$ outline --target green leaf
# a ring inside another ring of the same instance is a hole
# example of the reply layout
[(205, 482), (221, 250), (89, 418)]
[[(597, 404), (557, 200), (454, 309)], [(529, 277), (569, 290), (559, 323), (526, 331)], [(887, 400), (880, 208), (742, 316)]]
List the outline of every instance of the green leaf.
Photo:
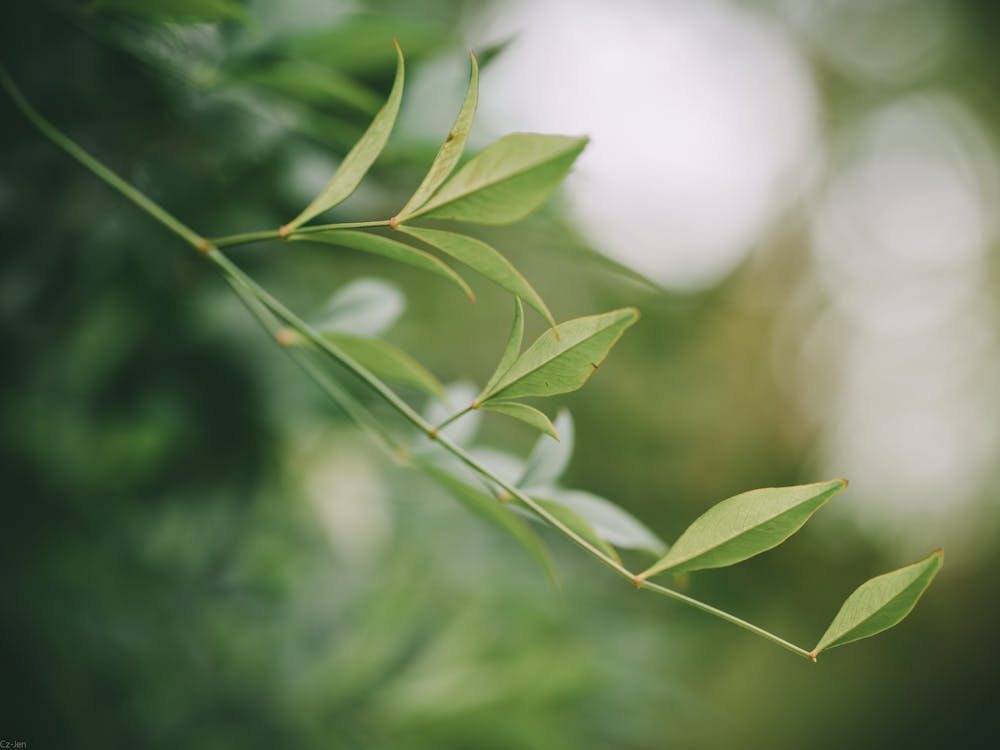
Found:
[(543, 412), (531, 406), (522, 403), (506, 401), (494, 402), (484, 403), (480, 408), (488, 410), (514, 418), (526, 423), (543, 433), (550, 436), (556, 440), (560, 439), (556, 430), (549, 419)]
[(484, 393), (489, 392), (492, 388), (509, 369), (520, 353), (524, 331), (523, 309), (520, 299), (515, 296), (514, 307), (514, 318), (510, 334), (499, 362), (483, 391)]
[(637, 519), (619, 506), (603, 498), (583, 491), (555, 489), (550, 491), (550, 499), (572, 510), (591, 524), (595, 532), (610, 543), (621, 548), (642, 550), (658, 556), (667, 552), (667, 544)]
[(359, 278), (342, 287), (330, 296), (321, 309), (310, 321), (313, 328), (321, 332), (331, 331), (369, 337), (377, 336), (388, 330), (399, 318), (405, 307), (405, 298), (396, 286), (378, 278)]
[(246, 10), (242, 3), (235, 0), (90, 0), (86, 10), (93, 11), (107, 11), (131, 14), (151, 20), (181, 23), (212, 22), (224, 20), (243, 20), (246, 15)]
[(407, 353), (380, 339), (368, 338), (343, 333), (325, 332), (323, 337), (346, 353), (363, 366), (379, 377), (415, 387), (439, 399), (444, 396), (444, 388), (437, 378)]
[(575, 511), (558, 502), (542, 498), (532, 498), (543, 508), (580, 537), (612, 559), (620, 563), (620, 558), (616, 550), (594, 530), (590, 523)]
[(466, 507), (477, 515), (513, 536), (539, 563), (551, 578), (555, 578), (554, 569), (546, 548), (538, 536), (527, 523), (498, 500), (483, 491), (456, 478), (446, 471), (425, 460), (417, 459), (414, 465)]
[(256, 86), (311, 105), (326, 106), (332, 101), (340, 103), (370, 116), (378, 111), (381, 99), (366, 87), (343, 73), (333, 69), (299, 61), (281, 61), (264, 68), (235, 71), (229, 75), (228, 81)]
[(848, 597), (811, 654), (814, 659), (822, 651), (872, 636), (896, 625), (910, 613), (943, 564), (943, 550), (939, 549), (923, 560), (871, 579), (860, 586)]
[(423, 206), (432, 195), (452, 172), (463, 152), (475, 115), (478, 96), (478, 65), (475, 55), (470, 53), (471, 72), (468, 88), (463, 104), (447, 138), (440, 148), (426, 176), (416, 191), (395, 218), (399, 221), (404, 221), (416, 210)]
[(509, 399), (530, 396), (550, 396), (574, 391), (583, 385), (603, 361), (622, 333), (638, 319), (638, 311), (633, 308), (624, 308), (604, 314), (584, 317), (568, 321), (544, 332), (513, 364), (500, 380), (480, 397), (480, 404), (489, 399)]
[(541, 297), (508, 260), (491, 246), (477, 239), (452, 232), (431, 229), (400, 226), (400, 230), (438, 249), (473, 269), (534, 308), (543, 316), (550, 326), (555, 327), (555, 321)]
[(397, 54), (397, 67), (395, 79), (386, 103), (376, 115), (370, 126), (344, 158), (328, 185), (298, 216), (287, 225), (287, 230), (292, 230), (343, 201), (353, 193), (386, 144), (396, 119), (402, 97), (404, 77), (404, 62), (400, 46), (394, 41)]
[(375, 234), (350, 230), (332, 230), (324, 232), (317, 232), (304, 235), (294, 235), (290, 238), (295, 241), (315, 241), (327, 244), (337, 245), (372, 253), (431, 272), (455, 284), (474, 302), (475, 297), (468, 285), (453, 269), (431, 254), (397, 241)]
[(751, 490), (727, 499), (712, 507), (688, 527), (665, 556), (640, 576), (645, 578), (667, 570), (675, 572), (724, 567), (740, 562), (779, 545), (802, 527), (813, 514), (848, 484), (844, 479), (797, 486)]
[(504, 137), (489, 146), (463, 166), (424, 206), (411, 214), (410, 218), (422, 216), (490, 224), (504, 224), (518, 221), (542, 205), (554, 191), (587, 143), (588, 138), (524, 133), (516, 133)]
[(573, 421), (569, 410), (563, 409), (557, 414), (554, 426), (560, 437), (560, 442), (555, 442), (540, 436), (528, 457), (525, 470), (517, 482), (518, 486), (530, 489), (552, 487), (563, 473), (568, 465), (573, 453), (575, 437)]

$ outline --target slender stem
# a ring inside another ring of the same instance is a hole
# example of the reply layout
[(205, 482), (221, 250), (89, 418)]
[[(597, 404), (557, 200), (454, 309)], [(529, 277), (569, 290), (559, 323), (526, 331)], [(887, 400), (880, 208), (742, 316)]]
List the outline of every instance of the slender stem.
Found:
[(215, 247), (224, 247), (249, 244), (268, 240), (285, 239), (327, 231), (355, 229), (388, 226), (389, 220), (377, 220), (373, 221), (313, 225), (299, 228), (287, 233), (283, 234), (281, 230), (265, 230), (228, 235), (210, 240)]
[[(0, 65), (0, 84), (22, 112), (44, 135), (116, 190), (202, 253), (219, 268), (236, 293), (273, 337), (279, 331), (271, 313), (295, 329), (321, 351), (356, 376), (409, 422), (482, 477), (504, 490), (549, 524), (617, 573), (640, 587), (685, 603), (751, 632), (802, 657), (815, 661), (813, 654), (761, 628), (705, 603), (641, 578), (580, 536), (518, 488), (479, 463), (463, 449), (438, 433), (439, 429), (470, 410), (471, 406), (448, 419), (437, 428), (432, 426), (380, 379), (340, 349), (326, 340), (294, 313), (254, 281), (219, 251), (217, 245), (230, 245), (279, 237), (280, 232), (256, 232), (222, 238), (213, 243), (198, 234), (92, 157), (39, 114), (27, 101)], [(367, 426), (392, 449), (398, 447), (367, 410), (337, 384), (323, 375), (314, 365), (298, 353), (290, 350), (290, 354), (324, 389), (360, 423)], [(386, 226), (387, 220), (313, 226), (296, 230), (295, 234), (307, 234), (326, 230)]]
[(212, 244), (217, 247), (223, 247), (246, 244), (269, 240), (280, 239), (281, 235), (279, 230), (262, 230), (264, 231), (249, 232), (225, 236), (211, 239)]
[(474, 409), (475, 408), (471, 405), (453, 414), (437, 425), (434, 429), (439, 432), (450, 424), (457, 420)]
[(29, 121), (56, 145), (82, 164), (94, 174), (182, 238), (196, 248), (203, 248), (205, 241), (200, 235), (170, 214), (146, 196), (91, 156), (42, 116), (25, 98), (9, 76), (5, 68), (0, 65), (0, 84)]
[(713, 615), (732, 624), (749, 631), (795, 654), (814, 662), (816, 658), (808, 651), (785, 640), (759, 627), (717, 608), (664, 586), (642, 579), (638, 586), (684, 603)]
[(290, 234), (294, 236), (302, 235), (334, 230), (344, 230), (364, 228), (384, 227), (390, 224), (390, 220), (373, 220), (369, 221), (344, 223), (338, 223), (319, 225), (311, 225), (297, 228)]

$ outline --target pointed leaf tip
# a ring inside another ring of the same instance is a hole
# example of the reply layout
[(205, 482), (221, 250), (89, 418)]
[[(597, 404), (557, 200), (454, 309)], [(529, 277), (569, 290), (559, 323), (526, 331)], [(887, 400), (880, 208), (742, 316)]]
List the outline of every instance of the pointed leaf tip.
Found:
[(943, 564), (944, 552), (939, 548), (922, 560), (873, 578), (859, 586), (845, 601), (817, 645), (811, 653), (817, 656), (822, 651), (876, 635), (898, 624), (912, 611), (917, 602), (936, 576)]

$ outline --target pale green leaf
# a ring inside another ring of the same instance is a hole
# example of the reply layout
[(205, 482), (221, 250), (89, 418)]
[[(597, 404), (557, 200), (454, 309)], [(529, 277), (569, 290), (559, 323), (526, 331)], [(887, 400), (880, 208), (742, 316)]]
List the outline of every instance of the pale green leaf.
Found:
[(499, 363), (484, 389), (484, 393), (489, 392), (492, 388), (509, 369), (520, 353), (524, 331), (523, 309), (520, 299), (515, 296), (514, 303), (514, 317), (511, 330)]
[(813, 514), (848, 484), (844, 479), (797, 486), (751, 490), (724, 500), (708, 510), (688, 527), (665, 556), (641, 575), (645, 578), (664, 571), (678, 572), (723, 567), (740, 562), (779, 545), (802, 527)]
[(811, 654), (813, 658), (822, 651), (872, 636), (896, 625), (910, 613), (943, 564), (943, 550), (939, 549), (923, 560), (871, 579), (860, 586), (848, 597)]
[(604, 539), (600, 536), (586, 519), (573, 510), (558, 502), (542, 498), (532, 498), (544, 509), (577, 535), (615, 561), (620, 562), (620, 558), (616, 550)]
[(498, 500), (481, 490), (458, 479), (443, 469), (427, 461), (417, 460), (415, 466), (433, 480), (467, 508), (477, 515), (513, 536), (539, 563), (554, 581), (555, 575), (552, 562), (542, 541), (525, 520), (513, 512)]
[(559, 435), (549, 419), (545, 414), (536, 408), (519, 402), (501, 401), (491, 401), (483, 404), (480, 408), (508, 416), (526, 423), (543, 433), (550, 436), (555, 440), (559, 440)]
[(530, 396), (550, 396), (573, 391), (582, 386), (599, 366), (625, 330), (638, 319), (638, 311), (633, 308), (625, 308), (603, 314), (584, 317), (568, 321), (544, 332), (514, 363), (501, 379), (488, 391), (484, 391), (480, 398), (481, 403), (489, 399), (509, 399)]
[(491, 246), (477, 239), (456, 233), (432, 229), (400, 226), (400, 230), (438, 249), (473, 269), (534, 308), (543, 316), (550, 326), (555, 327), (555, 321), (544, 302), (534, 289), (508, 260)]
[(332, 230), (302, 235), (295, 235), (291, 238), (296, 241), (312, 241), (341, 246), (372, 253), (431, 272), (457, 285), (470, 299), (474, 300), (474, 296), (468, 285), (453, 269), (436, 257), (426, 252), (380, 235), (352, 230)]
[(382, 340), (334, 332), (327, 332), (322, 334), (325, 339), (343, 351), (378, 377), (412, 386), (438, 398), (444, 397), (444, 388), (437, 378), (411, 356), (391, 344)]
[(309, 321), (312, 327), (321, 332), (332, 331), (370, 337), (380, 335), (389, 329), (398, 319), (405, 307), (405, 300), (401, 291), (394, 285), (377, 278), (359, 278), (342, 287), (330, 296), (319, 312)]
[(286, 228), (292, 230), (340, 203), (353, 193), (386, 144), (395, 122), (403, 93), (404, 71), (403, 55), (396, 43), (397, 61), (396, 76), (387, 101), (376, 115), (369, 127), (345, 157), (327, 186)]
[(526, 468), (517, 483), (519, 487), (524, 487), (530, 489), (551, 487), (561, 477), (569, 463), (573, 453), (575, 437), (573, 421), (569, 411), (564, 409), (558, 413), (553, 425), (560, 436), (561, 441), (557, 442), (540, 437), (533, 448), (527, 460)]
[(395, 218), (399, 221), (403, 221), (424, 204), (452, 172), (463, 152), (475, 115), (478, 96), (478, 65), (475, 55), (470, 53), (470, 63), (471, 67), (470, 80), (464, 101), (457, 117), (445, 141), (440, 148), (426, 176), (416, 191)]
[(489, 146), (467, 163), (431, 197), (425, 205), (410, 215), (493, 224), (505, 224), (520, 220), (543, 204), (555, 190), (587, 143), (587, 138), (525, 133), (518, 133), (505, 136)]
[(646, 551), (653, 555), (663, 555), (667, 550), (667, 544), (641, 522), (618, 505), (593, 494), (577, 490), (551, 489), (546, 497), (567, 507), (575, 512), (590, 523), (596, 533), (616, 547)]

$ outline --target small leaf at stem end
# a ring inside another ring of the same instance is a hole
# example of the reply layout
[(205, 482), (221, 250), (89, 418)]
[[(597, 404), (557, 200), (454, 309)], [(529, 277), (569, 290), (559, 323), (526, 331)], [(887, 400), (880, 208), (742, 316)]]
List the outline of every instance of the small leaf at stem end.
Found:
[(811, 654), (814, 659), (822, 651), (872, 636), (896, 625), (908, 615), (943, 565), (943, 550), (939, 549), (921, 561), (873, 578), (859, 586), (846, 600)]

